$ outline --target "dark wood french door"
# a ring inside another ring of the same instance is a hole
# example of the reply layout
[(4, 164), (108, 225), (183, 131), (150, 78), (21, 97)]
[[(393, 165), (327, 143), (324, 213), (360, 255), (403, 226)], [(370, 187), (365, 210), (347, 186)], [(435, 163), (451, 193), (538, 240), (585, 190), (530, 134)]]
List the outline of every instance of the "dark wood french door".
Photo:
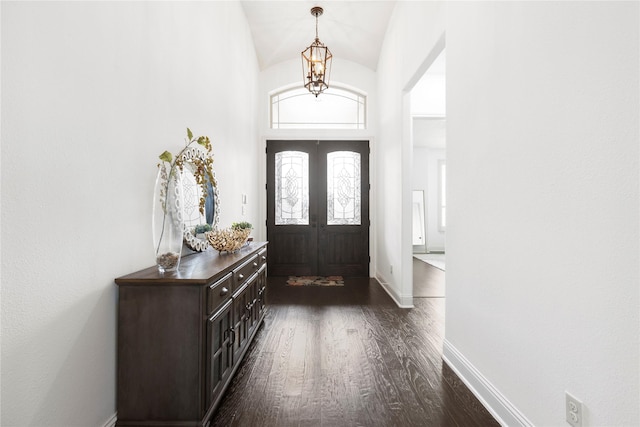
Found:
[(267, 237), (270, 247), (268, 261), (268, 273), (273, 276), (302, 275), (341, 275), (347, 277), (369, 277), (369, 141), (267, 141)]

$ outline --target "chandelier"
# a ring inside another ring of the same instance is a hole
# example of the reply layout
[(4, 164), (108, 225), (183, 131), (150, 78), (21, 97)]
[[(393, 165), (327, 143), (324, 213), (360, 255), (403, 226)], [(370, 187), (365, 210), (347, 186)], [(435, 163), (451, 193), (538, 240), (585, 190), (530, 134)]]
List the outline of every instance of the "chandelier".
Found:
[(323, 14), (323, 7), (316, 6), (310, 9), (311, 14), (316, 17), (316, 36), (314, 42), (301, 53), (302, 58), (303, 76), (304, 86), (317, 97), (322, 92), (329, 87), (329, 80), (331, 65), (332, 55), (328, 48), (318, 39), (318, 17)]

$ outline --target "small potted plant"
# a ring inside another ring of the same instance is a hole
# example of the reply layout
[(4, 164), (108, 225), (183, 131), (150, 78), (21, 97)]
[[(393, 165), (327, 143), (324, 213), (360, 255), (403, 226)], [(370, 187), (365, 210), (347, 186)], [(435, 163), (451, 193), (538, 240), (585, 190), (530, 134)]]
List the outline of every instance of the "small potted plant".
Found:
[(233, 230), (242, 238), (244, 242), (249, 241), (253, 240), (248, 238), (251, 232), (252, 228), (252, 224), (248, 222), (244, 221), (240, 222), (233, 222), (231, 228)]
[(205, 239), (205, 233), (210, 231), (212, 230), (212, 226), (208, 224), (204, 223), (206, 224), (200, 224), (196, 226), (195, 227), (193, 232), (196, 237), (200, 239)]
[(252, 229), (252, 224), (248, 222), (244, 221), (242, 222), (233, 222), (232, 225), (232, 229), (237, 230), (241, 230)]

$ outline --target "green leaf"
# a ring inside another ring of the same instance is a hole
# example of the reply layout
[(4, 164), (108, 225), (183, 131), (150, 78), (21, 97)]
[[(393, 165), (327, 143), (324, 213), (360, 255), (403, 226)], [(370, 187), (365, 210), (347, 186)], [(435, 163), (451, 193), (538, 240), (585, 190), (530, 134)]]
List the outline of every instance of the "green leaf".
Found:
[(187, 129), (187, 133), (189, 141), (191, 141), (193, 139), (193, 135), (192, 131), (188, 128)]
[(200, 136), (197, 141), (197, 143), (203, 146), (206, 146), (206, 137), (204, 136)]
[(165, 151), (159, 156), (160, 160), (170, 163), (172, 162), (172, 155), (169, 151)]

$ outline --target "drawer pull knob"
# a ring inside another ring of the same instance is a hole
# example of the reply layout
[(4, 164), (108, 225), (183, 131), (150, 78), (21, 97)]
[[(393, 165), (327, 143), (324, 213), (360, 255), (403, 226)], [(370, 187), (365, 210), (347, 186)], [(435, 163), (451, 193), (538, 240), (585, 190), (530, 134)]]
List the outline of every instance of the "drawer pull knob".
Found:
[(262, 256), (262, 260), (265, 261), (266, 260), (266, 256)]
[(244, 277), (244, 275), (242, 274), (240, 274), (238, 275), (239, 279), (243, 279)]
[(220, 296), (224, 296), (225, 295), (229, 292), (228, 288), (224, 287), (223, 286), (220, 292)]
[(255, 267), (259, 266), (258, 265), (258, 263), (254, 262), (253, 265)]

